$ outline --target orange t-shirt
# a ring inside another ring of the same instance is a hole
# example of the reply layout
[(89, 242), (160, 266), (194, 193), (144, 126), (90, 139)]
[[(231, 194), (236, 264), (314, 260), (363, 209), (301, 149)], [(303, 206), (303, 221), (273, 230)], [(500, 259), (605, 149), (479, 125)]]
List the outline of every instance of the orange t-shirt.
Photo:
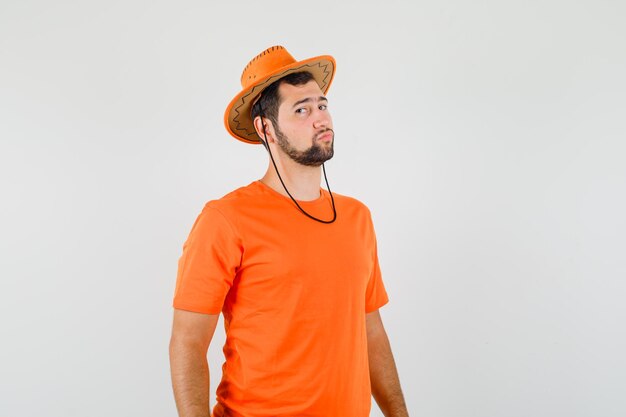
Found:
[[(223, 313), (226, 333), (222, 379), (217, 389), (217, 403), (213, 411), (214, 417), (309, 416), (339, 416), (362, 417), (369, 416), (371, 397), (368, 363), (365, 313), (374, 311), (388, 302), (378, 263), (375, 234), (368, 209), (355, 199), (334, 194), (338, 218), (333, 224), (322, 224), (303, 215), (290, 200), (258, 180), (206, 205), (193, 226), (180, 259), (173, 307), (208, 314)], [(332, 213), (329, 193), (323, 189), (318, 200), (298, 203), (310, 214), (321, 219), (331, 219)]]

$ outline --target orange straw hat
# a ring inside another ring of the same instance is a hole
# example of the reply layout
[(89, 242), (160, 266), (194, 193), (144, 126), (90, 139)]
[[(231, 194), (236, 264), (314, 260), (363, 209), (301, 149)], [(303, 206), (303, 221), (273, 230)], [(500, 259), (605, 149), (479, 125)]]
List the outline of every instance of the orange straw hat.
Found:
[(243, 89), (229, 104), (226, 109), (224, 119), (226, 129), (235, 138), (247, 143), (258, 144), (262, 143), (258, 137), (251, 118), (251, 112), (252, 106), (260, 96), (261, 92), (272, 83), (285, 76), (296, 72), (307, 71), (311, 73), (322, 91), (326, 93), (333, 79), (336, 64), (333, 57), (326, 55), (316, 57), (300, 61), (295, 60), (283, 46), (274, 46), (265, 50), (250, 61), (245, 68), (241, 77), (241, 82)]

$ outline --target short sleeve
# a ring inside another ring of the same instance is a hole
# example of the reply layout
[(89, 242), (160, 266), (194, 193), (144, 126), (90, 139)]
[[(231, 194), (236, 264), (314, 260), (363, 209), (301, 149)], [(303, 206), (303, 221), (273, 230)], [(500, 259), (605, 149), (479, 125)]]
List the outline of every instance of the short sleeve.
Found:
[(174, 308), (209, 314), (218, 314), (222, 309), (225, 297), (230, 289), (241, 262), (242, 252), (241, 240), (232, 225), (218, 209), (211, 207), (209, 202), (196, 220), (188, 237), (183, 246), (183, 253), (179, 260), (177, 278), (173, 304)]
[(365, 302), (366, 314), (374, 311), (388, 303), (389, 299), (383, 281), (378, 259), (377, 246), (376, 238), (371, 223), (370, 224), (371, 228), (372, 256), (372, 272), (369, 278), (366, 290), (366, 297)]

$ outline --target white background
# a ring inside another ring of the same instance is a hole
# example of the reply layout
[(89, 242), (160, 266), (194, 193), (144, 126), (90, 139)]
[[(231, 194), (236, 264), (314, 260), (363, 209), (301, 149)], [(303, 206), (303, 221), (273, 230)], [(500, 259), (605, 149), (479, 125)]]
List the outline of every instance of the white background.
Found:
[[(248, 60), (269, 46), (282, 43), (298, 60), (326, 53), (337, 58), (337, 75), (328, 95), (336, 131), (336, 155), (327, 165), (332, 190), (359, 198), (370, 206), (377, 229), (381, 263), (391, 303), (382, 309), (411, 416), (626, 416), (626, 215), (626, 5), (620, 1), (396, 1), (238, 2), (122, 0), (82, 1), (0, 1), (0, 416), (175, 416), (175, 407), (169, 379), (168, 347), (177, 261), (185, 238), (204, 203), (261, 177), (268, 161), (263, 149), (231, 139), (221, 124), (225, 106), (240, 89), (239, 77)], [(219, 378), (223, 332), (219, 329), (210, 352), (213, 390)]]

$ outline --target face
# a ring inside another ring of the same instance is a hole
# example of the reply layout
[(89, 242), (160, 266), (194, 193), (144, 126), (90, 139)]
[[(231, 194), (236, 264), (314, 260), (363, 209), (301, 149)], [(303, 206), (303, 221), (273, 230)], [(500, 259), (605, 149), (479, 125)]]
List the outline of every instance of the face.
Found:
[(275, 131), (276, 141), (285, 154), (299, 164), (309, 166), (319, 166), (333, 156), (334, 131), (332, 129), (332, 120), (328, 111), (328, 103), (317, 83), (312, 80), (306, 84), (295, 86), (284, 83), (280, 85), (278, 92), (281, 99)]

